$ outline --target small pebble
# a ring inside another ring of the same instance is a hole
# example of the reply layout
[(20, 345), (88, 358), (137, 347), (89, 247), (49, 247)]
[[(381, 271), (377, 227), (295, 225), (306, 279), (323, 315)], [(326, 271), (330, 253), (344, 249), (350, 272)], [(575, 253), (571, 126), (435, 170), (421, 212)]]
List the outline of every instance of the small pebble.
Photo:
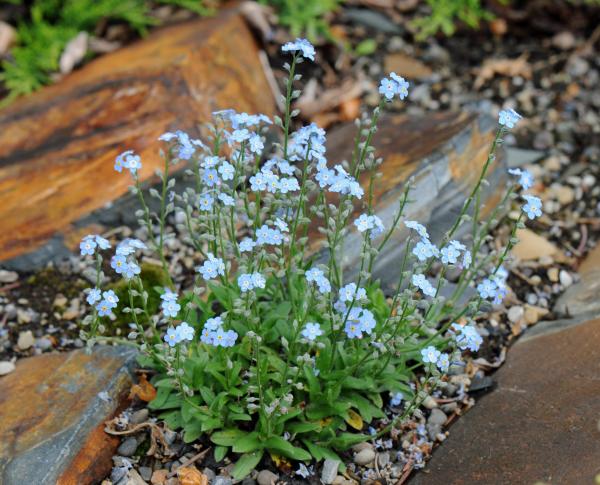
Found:
[(321, 480), (324, 485), (332, 484), (337, 475), (338, 469), (340, 462), (337, 460), (325, 459), (321, 473)]
[(127, 457), (133, 456), (138, 446), (138, 442), (136, 437), (127, 437), (120, 445), (116, 451), (121, 455)]
[(442, 425), (446, 422), (447, 418), (446, 414), (441, 410), (436, 408), (432, 410), (428, 420), (429, 424), (430, 423), (441, 425)]
[(269, 470), (262, 470), (258, 473), (257, 480), (258, 484), (261, 485), (274, 485), (277, 481), (279, 477), (278, 475)]
[(140, 475), (145, 481), (149, 481), (151, 479), (152, 475), (152, 468), (143, 466), (138, 469)]
[(16, 369), (16, 367), (14, 363), (9, 361), (1, 361), (0, 364), (0, 376), (3, 376), (8, 374), (12, 372)]
[(219, 475), (213, 480), (212, 485), (232, 485), (232, 483), (233, 483), (231, 478), (225, 476)]
[(19, 276), (17, 272), (0, 269), (0, 283), (12, 283), (17, 281)]
[(438, 407), (438, 405), (435, 399), (431, 396), (427, 396), (422, 403), (425, 408), (429, 409), (433, 409), (437, 407)]
[(376, 452), (371, 449), (363, 449), (363, 450), (355, 454), (353, 460), (356, 464), (364, 466), (369, 464), (373, 462), (376, 456)]
[(136, 425), (134, 424), (139, 424), (146, 421), (148, 419), (149, 413), (148, 409), (147, 408), (143, 408), (133, 413), (132, 414), (130, 418), (130, 423)]
[(34, 336), (30, 330), (26, 331), (20, 332), (18, 338), (17, 345), (20, 350), (26, 350), (33, 346), (35, 342)]
[(561, 270), (559, 274), (559, 280), (562, 286), (566, 288), (572, 285), (573, 283), (573, 278), (570, 273), (564, 270)]
[(524, 313), (524, 310), (522, 306), (512, 306), (508, 311), (507, 315), (509, 320), (513, 323), (517, 323), (521, 321), (523, 317)]

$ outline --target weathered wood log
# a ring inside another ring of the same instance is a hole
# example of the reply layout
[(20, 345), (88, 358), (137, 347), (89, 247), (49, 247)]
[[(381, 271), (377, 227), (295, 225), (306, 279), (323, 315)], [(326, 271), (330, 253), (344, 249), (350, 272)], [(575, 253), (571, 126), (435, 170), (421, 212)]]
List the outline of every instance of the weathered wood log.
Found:
[(161, 165), (156, 138), (165, 131), (179, 128), (198, 136), (199, 125), (209, 120), (211, 111), (226, 108), (270, 114), (274, 113), (274, 101), (259, 58), (257, 45), (245, 23), (233, 8), (222, 12), (215, 18), (194, 21), (159, 30), (148, 38), (92, 62), (60, 82), (13, 104), (0, 113), (0, 261), (34, 250), (71, 222), (115, 199), (126, 191), (131, 179), (113, 171), (114, 157), (126, 149), (133, 149), (143, 157), (141, 176), (145, 180)]

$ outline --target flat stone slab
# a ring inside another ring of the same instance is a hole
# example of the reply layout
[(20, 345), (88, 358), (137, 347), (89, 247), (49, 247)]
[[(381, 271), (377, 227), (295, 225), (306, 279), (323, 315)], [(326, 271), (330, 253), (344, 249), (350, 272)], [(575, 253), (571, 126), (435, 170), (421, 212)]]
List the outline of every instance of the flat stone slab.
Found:
[(515, 484), (532, 485), (538, 482), (564, 485), (593, 484), (600, 470), (600, 318), (558, 331), (553, 331), (520, 341), (510, 350), (505, 364), (494, 376), (498, 388), (482, 398), (475, 407), (451, 427), (449, 437), (434, 454), (424, 473), (416, 474), (409, 483), (413, 485), (470, 485), (474, 484), (497, 485)]
[(596, 248), (589, 253), (579, 268), (580, 281), (567, 289), (557, 301), (554, 307), (554, 311), (559, 315), (567, 317), (572, 316), (589, 315), (600, 316), (600, 244)]
[(164, 163), (159, 155), (158, 136), (166, 131), (181, 129), (198, 138), (200, 126), (210, 120), (212, 111), (227, 108), (271, 115), (275, 112), (274, 98), (264, 73), (257, 45), (248, 27), (235, 9), (225, 9), (213, 18), (196, 20), (157, 30), (147, 38), (94, 60), (56, 84), (18, 101), (0, 112), (0, 219), (3, 229), (0, 233), (0, 261), (9, 259), (39, 247), (72, 222), (124, 194), (131, 182), (130, 177), (113, 171), (114, 159), (122, 150), (133, 149), (142, 156), (141, 179), (147, 179)]
[(104, 433), (104, 422), (113, 416), (131, 385), (135, 350), (122, 347), (97, 347), (90, 356), (81, 351), (58, 354), (46, 354), (18, 361), (16, 371), (0, 379), (0, 482), (4, 485), (41, 484), (83, 485), (95, 483), (109, 472), (112, 465), (111, 458), (120, 440)]

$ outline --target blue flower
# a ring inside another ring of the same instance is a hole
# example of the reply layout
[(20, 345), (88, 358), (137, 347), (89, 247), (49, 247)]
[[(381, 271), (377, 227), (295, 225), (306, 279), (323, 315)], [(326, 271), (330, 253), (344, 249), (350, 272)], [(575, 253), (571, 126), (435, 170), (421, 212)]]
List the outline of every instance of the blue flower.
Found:
[(359, 232), (364, 232), (373, 228), (374, 226), (374, 222), (370, 215), (365, 214), (361, 214), (356, 220), (355, 218), (354, 224), (357, 228)]
[(499, 124), (508, 128), (511, 129), (517, 124), (522, 117), (521, 115), (517, 113), (514, 109), (504, 110), (500, 111), (499, 116)]
[(439, 252), (436, 246), (432, 244), (429, 240), (424, 239), (417, 243), (413, 249), (412, 253), (416, 256), (419, 261), (423, 262), (430, 258), (439, 254)]
[(261, 172), (260, 172), (249, 178), (251, 179), (249, 179), (252, 191), (257, 192), (261, 191), (266, 189), (266, 180), (264, 176)]
[(99, 249), (104, 250), (108, 249), (111, 247), (110, 242), (106, 239), (98, 235), (94, 236), (95, 241), (99, 248)]
[(278, 229), (283, 232), (289, 232), (289, 228), (287, 223), (281, 219), (279, 218), (278, 218), (274, 221), (275, 227), (276, 225)]
[(412, 284), (421, 290), (426, 296), (435, 297), (436, 293), (436, 290), (426, 278), (423, 274), (414, 274), (412, 277)]
[(209, 211), (213, 208), (214, 199), (210, 194), (206, 193), (199, 196), (199, 209), (202, 211)]
[(235, 344), (238, 337), (238, 334), (233, 330), (229, 330), (225, 333), (225, 337), (223, 340), (221, 344), (222, 347), (233, 347)]
[(469, 268), (472, 262), (472, 255), (470, 251), (466, 250), (464, 253), (462, 262), (461, 264), (463, 268)]
[(186, 322), (182, 322), (181, 324), (176, 327), (176, 331), (178, 334), (180, 341), (187, 340), (192, 341), (194, 337), (194, 329)]
[(119, 303), (119, 298), (115, 293), (113, 290), (109, 290), (102, 293), (102, 296), (110, 308), (115, 308), (117, 307), (117, 303)]
[(111, 314), (112, 313), (112, 309), (113, 307), (111, 303), (105, 300), (102, 300), (96, 307), (99, 316), (107, 316)]
[(210, 168), (212, 169), (206, 169), (204, 172), (203, 179), (207, 186), (209, 187), (213, 187), (220, 184), (220, 181), (217, 170)]
[(335, 172), (330, 169), (325, 168), (318, 171), (315, 178), (319, 184), (320, 187), (323, 188), (330, 186), (335, 177)]
[(461, 350), (465, 350), (467, 349), (473, 352), (477, 352), (479, 349), (483, 341), (482, 337), (480, 336), (475, 327), (469, 325), (465, 326), (462, 326), (454, 322), (451, 327), (457, 334), (455, 338), (456, 343)]
[(184, 160), (188, 160), (192, 157), (195, 152), (197, 146), (204, 147), (204, 144), (199, 140), (194, 139), (190, 139), (189, 135), (181, 130), (177, 130), (177, 131), (173, 133), (169, 132), (165, 133), (159, 137), (159, 140), (168, 142), (176, 138), (179, 148), (177, 155), (178, 158)]
[(217, 317), (209, 318), (206, 322), (204, 328), (206, 328), (212, 331), (217, 330), (217, 329), (222, 327), (223, 323), (222, 317), (220, 316), (215, 316)]
[(80, 247), (80, 251), (82, 256), (89, 255), (93, 255), (97, 246), (94, 236), (88, 235), (81, 240)]
[(315, 50), (311, 43), (307, 39), (298, 38), (293, 42), (289, 42), (283, 45), (281, 49), (284, 52), (300, 52), (302, 57), (315, 61)]
[(129, 261), (125, 267), (122, 272), (123, 277), (127, 280), (131, 279), (132, 278), (141, 273), (141, 269), (140, 266), (133, 261)]
[(218, 198), (223, 204), (225, 206), (231, 207), (235, 206), (235, 199), (227, 194), (223, 193), (219, 193)]
[(429, 240), (429, 236), (427, 231), (425, 227), (421, 224), (415, 221), (409, 220), (408, 220), (403, 223), (410, 229), (411, 229), (415, 230), (423, 239)]
[(197, 271), (201, 273), (202, 277), (207, 281), (211, 279), (217, 278), (217, 276), (224, 276), (225, 272), (225, 265), (222, 259), (215, 257), (212, 253), (208, 253), (208, 258), (203, 264), (203, 265), (197, 268)]
[(138, 249), (146, 249), (146, 245), (142, 241), (135, 239), (127, 238), (117, 245), (116, 252), (117, 255), (126, 256), (133, 254)]
[(379, 89), (379, 93), (385, 97), (389, 102), (397, 95), (401, 100), (405, 99), (408, 95), (408, 89), (409, 85), (407, 81), (403, 78), (392, 72), (390, 74), (390, 78), (383, 78), (380, 83)]
[(230, 141), (241, 143), (248, 140), (250, 138), (251, 134), (246, 128), (240, 128), (242, 129), (237, 129), (232, 132), (230, 136)]
[(181, 307), (176, 300), (170, 299), (168, 300), (163, 300), (161, 304), (161, 308), (166, 316), (172, 318), (176, 318), (181, 308)]
[(441, 353), (437, 360), (436, 364), (438, 368), (441, 372), (447, 372), (449, 368), (450, 363), (449, 359), (449, 355), (446, 353)]
[(522, 210), (526, 213), (528, 218), (532, 220), (542, 215), (541, 209), (542, 205), (541, 200), (537, 197), (529, 195), (524, 195), (523, 197), (526, 201), (526, 205), (523, 205)]
[(202, 332), (201, 334), (200, 341), (204, 343), (209, 345), (213, 345), (213, 331), (205, 327)]
[(88, 303), (88, 304), (93, 305), (99, 301), (100, 301), (101, 297), (101, 290), (97, 288), (92, 288), (94, 289), (90, 289), (86, 299)]
[(247, 237), (240, 242), (239, 247), (240, 251), (243, 252), (251, 252), (255, 246), (257, 244), (251, 238)]
[(122, 172), (122, 168), (128, 169), (132, 175), (135, 175), (141, 167), (141, 163), (139, 155), (137, 155), (131, 150), (127, 150), (116, 157), (114, 168), (117, 172)]
[(226, 161), (225, 161), (219, 166), (218, 170), (224, 180), (232, 180), (234, 176), (235, 172), (235, 169), (233, 165)]
[(119, 274), (123, 274), (127, 267), (127, 258), (124, 256), (119, 254), (115, 254), (111, 259), (111, 266), (115, 271), (115, 272)]
[(238, 277), (238, 278), (237, 282), (241, 292), (244, 293), (244, 292), (252, 290), (253, 288), (252, 274), (243, 274)]
[(519, 177), (519, 183), (525, 191), (533, 186), (534, 182), (534, 177), (530, 172), (526, 170), (522, 170), (518, 168), (508, 170), (509, 174), (514, 175)]
[(179, 334), (175, 328), (169, 327), (163, 339), (170, 347), (174, 347), (177, 343), (179, 343), (181, 339)]
[(498, 287), (495, 281), (491, 279), (487, 278), (477, 285), (477, 290), (479, 294), (482, 299), (487, 299), (496, 297), (498, 291)]
[(315, 339), (323, 334), (319, 324), (315, 323), (307, 323), (305, 327), (301, 333), (303, 337), (310, 341), (314, 341)]
[(253, 286), (255, 288), (259, 288), (263, 289), (265, 288), (266, 280), (262, 274), (256, 272), (252, 273), (251, 277)]
[(264, 148), (264, 144), (260, 136), (259, 135), (254, 133), (250, 136), (248, 146), (250, 151), (255, 154), (260, 154)]
[(349, 339), (355, 338), (362, 339), (362, 333), (359, 321), (347, 319), (344, 330)]
[(397, 84), (397, 88), (396, 92), (400, 100), (404, 100), (408, 95), (409, 83), (402, 77), (391, 71), (390, 76)]
[(464, 245), (457, 241), (454, 240), (449, 242), (447, 246), (441, 249), (441, 259), (442, 263), (447, 264), (456, 264), (460, 255), (461, 250), (465, 250), (466, 248)]
[(361, 313), (359, 318), (359, 322), (361, 327), (361, 331), (362, 331), (370, 335), (376, 326), (376, 322), (374, 316), (372, 312), (366, 309), (361, 309)]
[(395, 407), (399, 406), (404, 398), (404, 397), (403, 393), (399, 392), (397, 392), (391, 396), (390, 405)]
[(292, 192), (300, 190), (300, 187), (297, 180), (293, 177), (289, 177), (285, 178), (280, 178), (278, 182), (278, 187), (281, 194), (287, 194), (288, 192)]
[(357, 288), (357, 285), (354, 283), (350, 283), (343, 287), (339, 289), (339, 300), (342, 302), (350, 302), (354, 300), (360, 300), (366, 298), (366, 290), (363, 288)]
[(436, 348), (432, 346), (429, 346), (421, 350), (422, 361), (425, 363), (429, 363), (433, 364), (437, 363), (438, 360), (441, 354), (441, 352), (436, 349)]
[(323, 277), (324, 275), (323, 271), (319, 268), (313, 267), (305, 272), (305, 276), (307, 281), (310, 282), (316, 282), (318, 279)]

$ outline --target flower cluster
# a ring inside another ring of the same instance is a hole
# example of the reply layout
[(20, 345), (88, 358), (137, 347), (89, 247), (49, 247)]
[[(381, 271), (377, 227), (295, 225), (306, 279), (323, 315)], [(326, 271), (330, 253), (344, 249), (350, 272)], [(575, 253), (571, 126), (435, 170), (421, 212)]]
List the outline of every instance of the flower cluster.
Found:
[(443, 353), (438, 350), (433, 346), (429, 346), (421, 350), (422, 361), (426, 364), (435, 364), (441, 372), (447, 372), (450, 364), (449, 357), (448, 353)]
[(88, 235), (83, 238), (80, 244), (80, 254), (83, 256), (90, 255), (94, 255), (97, 249), (104, 250), (111, 248), (110, 242), (106, 239), (98, 235)]
[(217, 278), (219, 276), (225, 276), (225, 264), (221, 258), (215, 257), (213, 253), (208, 253), (206, 261), (200, 266), (195, 269), (203, 276), (201, 277), (206, 281)]
[(194, 337), (194, 329), (186, 322), (182, 322), (175, 327), (169, 327), (166, 332), (163, 339), (171, 347), (175, 347), (179, 343), (185, 341), (193, 341)]
[(379, 93), (384, 96), (386, 100), (391, 101), (396, 95), (402, 100), (406, 98), (408, 94), (409, 83), (402, 77), (397, 75), (395, 72), (390, 73), (390, 78), (382, 78), (379, 88)]
[(371, 239), (374, 239), (380, 235), (384, 232), (385, 228), (380, 218), (376, 215), (372, 215), (362, 214), (353, 222), (359, 232), (369, 231), (369, 235)]
[(522, 119), (522, 116), (513, 109), (508, 109), (500, 111), (499, 116), (499, 124), (509, 129), (514, 128), (518, 122)]
[(252, 273), (242, 274), (238, 277), (237, 281), (240, 291), (243, 293), (259, 288), (265, 288), (266, 280), (264, 276), (257, 272)]
[(138, 170), (141, 169), (141, 159), (139, 155), (135, 154), (131, 149), (122, 153), (116, 157), (114, 168), (117, 172), (122, 172), (123, 168), (128, 169), (132, 175), (136, 175)]
[(234, 330), (225, 331), (223, 328), (223, 322), (222, 317), (218, 316), (213, 318), (208, 319), (205, 324), (200, 339), (202, 343), (217, 347), (231, 347), (235, 345), (238, 335)]
[(177, 302), (177, 294), (173, 292), (167, 288), (161, 296), (161, 308), (165, 316), (172, 318), (176, 318), (181, 308), (181, 307)]
[(331, 285), (329, 281), (325, 276), (323, 271), (318, 268), (314, 267), (309, 270), (305, 272), (305, 275), (307, 282), (316, 284), (320, 293), (325, 295), (331, 291)]

